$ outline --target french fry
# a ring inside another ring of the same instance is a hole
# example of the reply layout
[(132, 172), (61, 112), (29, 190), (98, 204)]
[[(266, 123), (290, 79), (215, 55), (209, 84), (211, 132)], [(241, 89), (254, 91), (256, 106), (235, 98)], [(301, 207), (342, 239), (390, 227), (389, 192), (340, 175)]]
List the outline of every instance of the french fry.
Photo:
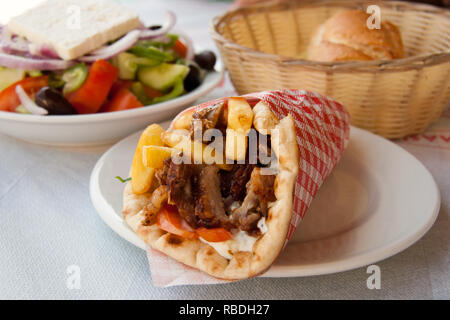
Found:
[(253, 117), (253, 113), (252, 109), (248, 103), (244, 98), (238, 97), (233, 97), (228, 100), (228, 121), (227, 128), (232, 129), (246, 133), (251, 129)]
[(253, 120), (253, 113), (252, 109), (246, 100), (240, 97), (235, 97), (228, 100), (228, 114), (226, 136), (226, 141), (225, 154), (228, 159), (240, 161), (244, 160), (246, 156), (247, 144), (247, 135), (252, 126)]
[(253, 123), (254, 126), (257, 131), (262, 134), (267, 135), (271, 133), (272, 129), (274, 129), (279, 122), (279, 121), (270, 109), (265, 102), (261, 101), (255, 105), (253, 109), (254, 114)]
[(163, 146), (163, 142), (161, 138), (161, 134), (165, 131), (160, 126), (156, 124), (152, 124), (145, 129), (140, 138), (135, 152), (131, 169), (131, 177), (132, 189), (135, 194), (142, 194), (146, 192), (150, 189), (152, 181), (154, 174), (154, 169), (148, 167), (144, 165), (142, 157), (143, 150), (144, 146), (152, 145)]
[(193, 162), (198, 164), (202, 163), (202, 156), (204, 145), (197, 141), (192, 141), (186, 130), (174, 130), (172, 131), (168, 131), (163, 134), (162, 138), (165, 144), (172, 148), (182, 151), (184, 156), (189, 157), (195, 161)]
[(191, 112), (187, 112), (179, 116), (174, 123), (173, 126), (174, 129), (189, 129), (191, 124), (193, 115), (193, 111)]
[(149, 146), (144, 146), (143, 153), (143, 162), (145, 166), (151, 168), (158, 169), (164, 166), (164, 162), (166, 159), (171, 157), (175, 150), (176, 149), (160, 146), (151, 145)]
[(225, 152), (226, 158), (232, 160), (241, 161), (245, 160), (246, 156), (247, 146), (247, 134), (241, 131), (237, 131), (233, 129), (226, 129), (226, 145)]
[(221, 157), (222, 163), (216, 163), (216, 160), (215, 153), (215, 149), (202, 143), (198, 141), (192, 141), (188, 135), (183, 131), (177, 130), (166, 132), (162, 135), (164, 143), (172, 148), (174, 148), (183, 152), (183, 155), (191, 158), (195, 164), (200, 164), (204, 163), (211, 164), (215, 163), (220, 169), (230, 171), (232, 166), (226, 164), (223, 156)]

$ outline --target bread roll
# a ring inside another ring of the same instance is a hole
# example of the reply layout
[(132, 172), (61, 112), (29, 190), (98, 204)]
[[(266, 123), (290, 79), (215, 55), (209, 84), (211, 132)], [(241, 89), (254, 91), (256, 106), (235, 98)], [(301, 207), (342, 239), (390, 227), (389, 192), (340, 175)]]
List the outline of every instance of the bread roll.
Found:
[(330, 62), (341, 61), (366, 60), (385, 60), (403, 58), (404, 56), (402, 39), (398, 27), (387, 21), (381, 21), (381, 29), (369, 29), (367, 26), (367, 21), (371, 15), (359, 10), (346, 10), (338, 13), (331, 17), (317, 29), (309, 45), (307, 55), (310, 60)]

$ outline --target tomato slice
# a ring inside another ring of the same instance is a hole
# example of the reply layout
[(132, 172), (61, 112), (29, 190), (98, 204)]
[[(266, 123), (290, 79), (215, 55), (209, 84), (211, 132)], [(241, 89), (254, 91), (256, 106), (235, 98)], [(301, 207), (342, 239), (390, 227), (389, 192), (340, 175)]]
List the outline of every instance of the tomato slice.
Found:
[(195, 239), (200, 237), (209, 242), (219, 242), (226, 241), (232, 239), (232, 234), (227, 230), (223, 228), (213, 228), (209, 229), (203, 227), (195, 229), (195, 230), (190, 227), (185, 220), (181, 218), (176, 207), (166, 203), (158, 214), (156, 222), (159, 228), (170, 233), (189, 239)]
[(112, 98), (112, 99), (105, 104), (100, 110), (100, 112), (110, 112), (126, 110), (136, 108), (142, 107), (143, 105), (132, 92), (128, 89), (124, 87), (117, 92)]
[(198, 238), (197, 234), (188, 226), (186, 222), (183, 223), (184, 220), (180, 216), (176, 207), (171, 205), (165, 204), (159, 213), (158, 213), (156, 222), (159, 228), (165, 231), (182, 237), (188, 239), (194, 239)]
[(180, 57), (185, 58), (186, 58), (187, 52), (187, 48), (180, 40), (176, 40), (174, 45), (173, 49)]
[(232, 239), (232, 234), (227, 230), (223, 228), (212, 228), (210, 229), (202, 227), (195, 230), (199, 237), (200, 237), (209, 242), (219, 242), (226, 241)]
[(92, 64), (88, 77), (82, 87), (75, 91), (68, 94), (66, 97), (75, 108), (81, 114), (96, 113), (104, 103), (112, 86), (117, 79), (119, 70), (108, 62), (103, 60), (98, 60)]
[(48, 76), (40, 76), (38, 77), (29, 77), (21, 80), (4, 89), (4, 90), (0, 92), (0, 110), (14, 112), (15, 110), (21, 103), (17, 95), (15, 90), (17, 85), (20, 85), (29, 96), (33, 96), (43, 87), (48, 85)]

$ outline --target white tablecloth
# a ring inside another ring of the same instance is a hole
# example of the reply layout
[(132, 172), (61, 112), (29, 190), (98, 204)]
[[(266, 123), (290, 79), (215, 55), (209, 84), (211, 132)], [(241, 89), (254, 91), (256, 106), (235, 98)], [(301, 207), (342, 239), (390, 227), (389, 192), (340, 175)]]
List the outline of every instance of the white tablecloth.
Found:
[[(397, 141), (400, 145), (420, 159), (434, 176), (441, 190), (442, 206), (438, 219), (430, 231), (417, 243), (403, 252), (377, 264), (381, 269), (381, 290), (369, 290), (366, 285), (368, 275), (365, 268), (337, 274), (316, 277), (275, 279), (259, 278), (225, 285), (189, 286), (161, 289), (153, 287), (145, 253), (118, 236), (99, 218), (90, 201), (88, 186), (90, 173), (97, 160), (107, 147), (71, 149), (45, 147), (22, 142), (0, 134), (0, 298), (87, 299), (95, 298), (118, 299), (209, 299), (288, 299), (427, 298), (450, 299), (450, 220), (450, 108), (437, 123), (424, 134)], [(163, 8), (170, 8), (177, 13), (180, 26), (191, 34), (198, 45), (214, 48), (208, 36), (208, 21), (214, 16), (224, 11), (230, 3), (218, 1), (182, 0), (122, 1), (139, 10), (147, 18), (158, 17)], [(67, 285), (67, 268), (72, 265), (80, 266), (80, 289), (69, 289)], [(233, 93), (231, 83), (227, 81), (202, 101)]]

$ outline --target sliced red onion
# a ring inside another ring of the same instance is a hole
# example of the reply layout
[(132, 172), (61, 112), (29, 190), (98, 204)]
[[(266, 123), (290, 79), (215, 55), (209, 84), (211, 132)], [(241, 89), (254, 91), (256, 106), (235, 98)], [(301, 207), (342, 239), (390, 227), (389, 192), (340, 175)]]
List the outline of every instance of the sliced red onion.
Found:
[(102, 46), (94, 51), (88, 54), (93, 55), (98, 55), (104, 53), (104, 50), (106, 50), (111, 46), (107, 45), (103, 45), (105, 46)]
[(26, 58), (19, 56), (12, 55), (4, 53), (0, 53), (0, 66), (19, 69), (30, 70), (61, 70), (66, 69), (70, 67), (76, 63), (73, 61), (69, 61), (53, 59), (40, 59)]
[(25, 53), (29, 51), (29, 42), (24, 39), (19, 37), (15, 37), (11, 38), (6, 37), (1, 39), (0, 44), (0, 48), (4, 51), (10, 53), (18, 52), (23, 53)]
[(171, 39), (165, 34), (165, 35), (160, 36), (150, 39), (153, 41), (163, 42), (166, 43), (170, 43)]
[(31, 114), (38, 115), (47, 115), (48, 111), (45, 109), (39, 106), (31, 99), (20, 85), (17, 85), (15, 89), (17, 95), (20, 101), (24, 108), (28, 110)]
[(35, 44), (30, 44), (28, 48), (29, 48), (29, 53), (34, 56), (40, 56), (40, 49), (39, 45)]
[(150, 39), (161, 36), (169, 32), (173, 27), (176, 23), (176, 17), (175, 13), (169, 10), (167, 12), (166, 10), (166, 15), (167, 19), (161, 28), (154, 30), (147, 29), (143, 30), (141, 30), (140, 39)]
[(12, 54), (23, 53), (28, 53), (33, 56), (40, 57), (45, 57), (57, 59), (60, 59), (59, 55), (48, 45), (44, 44), (40, 45), (31, 43), (31, 42), (21, 37), (11, 34), (7, 27), (1, 25), (0, 28), (2, 35), (0, 42), (0, 47), (2, 51), (8, 53)]
[(105, 60), (115, 56), (129, 49), (138, 41), (141, 31), (137, 30), (133, 30), (120, 39), (109, 46), (101, 48), (93, 52), (89, 55), (84, 56), (78, 59), (79, 61), (88, 62), (93, 62), (100, 59), (104, 59)]
[(28, 52), (28, 46), (29, 42), (26, 40), (20, 37), (14, 36), (13, 35), (6, 26), (2, 26), (1, 32), (0, 47), (4, 52), (13, 53), (17, 53), (17, 52), (21, 53)]
[(182, 41), (187, 48), (187, 51), (185, 59), (188, 60), (194, 60), (195, 53), (192, 40), (186, 33), (179, 31), (175, 31), (174, 33), (178, 35), (180, 40), (181, 41)]
[(53, 58), (57, 59), (61, 59), (61, 58), (57, 52), (51, 47), (46, 45), (42, 45), (40, 51), (40, 53), (44, 56)]
[(29, 52), (31, 55), (45, 57), (56, 59), (60, 59), (59, 55), (54, 51), (52, 47), (46, 44), (41, 44), (41, 45), (30, 43), (28, 46)]

